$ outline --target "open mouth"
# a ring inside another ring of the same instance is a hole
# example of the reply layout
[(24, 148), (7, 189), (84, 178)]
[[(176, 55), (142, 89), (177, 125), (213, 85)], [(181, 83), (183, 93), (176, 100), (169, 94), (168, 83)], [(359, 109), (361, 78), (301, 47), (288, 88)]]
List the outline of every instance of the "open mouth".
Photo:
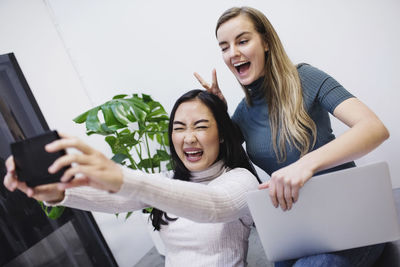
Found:
[(245, 72), (249, 69), (251, 63), (249, 62), (244, 62), (240, 63), (234, 64), (234, 66), (239, 74), (243, 74)]
[(185, 156), (188, 161), (193, 162), (200, 160), (203, 154), (203, 151), (201, 150), (192, 150), (190, 151), (184, 151)]

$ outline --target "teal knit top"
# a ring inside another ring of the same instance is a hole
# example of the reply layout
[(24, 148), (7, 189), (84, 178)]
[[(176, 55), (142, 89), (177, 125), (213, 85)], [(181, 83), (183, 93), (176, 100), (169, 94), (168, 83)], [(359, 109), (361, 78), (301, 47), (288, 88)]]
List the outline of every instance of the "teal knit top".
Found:
[[(254, 163), (270, 175), (275, 171), (292, 163), (299, 159), (301, 153), (295, 148), (286, 143), (287, 155), (286, 161), (279, 163), (272, 146), (270, 125), (268, 117), (268, 106), (261, 87), (263, 78), (261, 78), (246, 87), (253, 103), (250, 107), (244, 99), (240, 102), (235, 111), (232, 118), (241, 130), (246, 144), (246, 148), (250, 158)], [(345, 100), (354, 96), (351, 94), (332, 77), (320, 70), (310, 65), (304, 63), (297, 66), (303, 92), (303, 100), (308, 113), (315, 123), (317, 128), (316, 145), (311, 149), (314, 150), (333, 140), (335, 137), (332, 131), (329, 113), (333, 114), (336, 107)], [(319, 173), (319, 174), (355, 166), (354, 162), (350, 162)]]

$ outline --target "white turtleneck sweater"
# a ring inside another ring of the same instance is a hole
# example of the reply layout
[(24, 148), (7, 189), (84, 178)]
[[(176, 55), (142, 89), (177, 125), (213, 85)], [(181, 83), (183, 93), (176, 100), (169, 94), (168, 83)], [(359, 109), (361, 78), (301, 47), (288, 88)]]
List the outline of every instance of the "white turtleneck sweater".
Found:
[(123, 167), (124, 179), (120, 192), (114, 194), (86, 187), (75, 188), (66, 190), (64, 200), (59, 203), (51, 203), (51, 205), (59, 205), (86, 210), (113, 213), (117, 213), (138, 210), (151, 206), (167, 212), (168, 216), (173, 218), (180, 217), (175, 221), (169, 221), (168, 225), (162, 225), (160, 235), (166, 247), (166, 266), (246, 266), (246, 261), (250, 228), (253, 222), (246, 201), (246, 192), (258, 189), (258, 183), (256, 179), (248, 170), (241, 168), (228, 170), (221, 161), (216, 163), (206, 170), (192, 173), (191, 182), (165, 178), (171, 177), (174, 173), (154, 174), (149, 174)]

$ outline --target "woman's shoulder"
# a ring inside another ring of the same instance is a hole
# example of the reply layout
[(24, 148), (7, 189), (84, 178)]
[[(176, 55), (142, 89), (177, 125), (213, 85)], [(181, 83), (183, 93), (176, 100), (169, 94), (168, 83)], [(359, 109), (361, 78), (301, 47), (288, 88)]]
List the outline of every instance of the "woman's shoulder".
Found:
[(296, 66), (301, 80), (306, 80), (310, 79), (315, 80), (323, 80), (330, 77), (328, 74), (314, 66), (311, 65), (307, 63), (300, 63)]
[(246, 179), (251, 178), (252, 181), (254, 179), (258, 183), (257, 179), (248, 169), (240, 167), (236, 167), (238, 168), (234, 168), (227, 171), (226, 174), (228, 174), (228, 175)]
[(233, 190), (235, 188), (242, 188), (239, 190), (246, 191), (250, 190), (257, 189), (259, 184), (257, 178), (248, 170), (244, 168), (238, 168), (228, 169), (221, 175), (208, 184), (212, 186), (218, 185), (222, 185)]
[(340, 85), (336, 80), (329, 75), (323, 71), (309, 64), (305, 63), (301, 63), (297, 65), (297, 68), (299, 76), (304, 95), (309, 98), (311, 102), (312, 100), (320, 94), (324, 94), (326, 90), (327, 91)]

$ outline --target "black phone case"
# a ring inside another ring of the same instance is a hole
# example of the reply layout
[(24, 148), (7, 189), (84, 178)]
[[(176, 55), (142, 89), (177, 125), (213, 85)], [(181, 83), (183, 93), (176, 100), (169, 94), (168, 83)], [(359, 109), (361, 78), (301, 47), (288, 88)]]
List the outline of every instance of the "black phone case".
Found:
[(65, 167), (56, 173), (52, 174), (48, 173), (48, 167), (58, 158), (66, 154), (64, 150), (53, 153), (49, 153), (44, 149), (45, 145), (60, 138), (57, 131), (50, 131), (43, 134), (10, 144), (14, 160), (17, 174), (20, 181), (24, 181), (28, 186), (33, 187), (39, 185), (58, 182), (65, 171), (70, 167)]

